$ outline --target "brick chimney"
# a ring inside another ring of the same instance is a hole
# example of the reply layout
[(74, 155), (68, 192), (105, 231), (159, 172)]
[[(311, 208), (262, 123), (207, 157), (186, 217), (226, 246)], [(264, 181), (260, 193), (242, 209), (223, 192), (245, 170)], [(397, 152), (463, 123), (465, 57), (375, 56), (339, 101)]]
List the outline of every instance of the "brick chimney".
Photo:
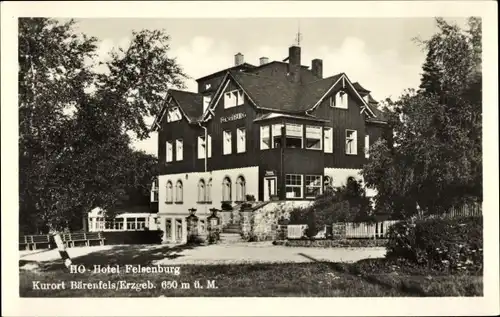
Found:
[(291, 81), (296, 83), (300, 82), (300, 78), (301, 56), (301, 48), (298, 46), (293, 45), (289, 49), (289, 56), (288, 60), (289, 64), (288, 70)]
[(322, 79), (323, 77), (323, 64), (321, 59), (313, 59), (312, 61), (312, 65), (311, 70), (313, 74), (314, 75), (319, 78)]
[(244, 63), (244, 55), (240, 53), (237, 53), (235, 56), (235, 66), (238, 66)]
[(269, 58), (265, 57), (262, 57), (258, 60), (260, 61), (260, 65), (263, 65), (269, 63)]

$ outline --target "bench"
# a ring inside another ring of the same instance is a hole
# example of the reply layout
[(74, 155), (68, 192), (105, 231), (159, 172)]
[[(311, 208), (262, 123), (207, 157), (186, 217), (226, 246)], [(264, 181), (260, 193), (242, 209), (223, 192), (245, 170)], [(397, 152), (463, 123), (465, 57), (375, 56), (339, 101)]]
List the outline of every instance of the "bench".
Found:
[(25, 250), (35, 250), (37, 249), (37, 245), (46, 245), (49, 249), (52, 242), (51, 240), (51, 236), (49, 235), (29, 235), (25, 236), (20, 236), (19, 239), (19, 243), (20, 247), (24, 247)]
[(93, 241), (99, 241), (100, 245), (104, 245), (105, 238), (103, 237), (101, 232), (85, 232), (81, 233), (67, 233), (62, 235), (62, 239), (66, 247), (75, 247), (75, 243), (83, 242), (86, 246), (90, 246), (90, 242)]

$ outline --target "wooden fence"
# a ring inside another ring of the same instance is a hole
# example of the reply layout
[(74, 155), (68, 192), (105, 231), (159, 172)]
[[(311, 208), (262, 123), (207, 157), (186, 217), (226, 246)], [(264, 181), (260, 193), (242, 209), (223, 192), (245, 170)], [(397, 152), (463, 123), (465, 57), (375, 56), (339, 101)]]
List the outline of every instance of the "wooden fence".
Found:
[(471, 204), (467, 205), (463, 205), (459, 207), (456, 207), (451, 209), (447, 212), (445, 214), (446, 217), (455, 218), (460, 217), (481, 216), (482, 214), (482, 205), (480, 204)]
[(387, 234), (388, 230), (390, 226), (397, 222), (397, 220), (387, 220), (387, 221), (372, 223), (345, 223), (345, 238), (385, 238)]

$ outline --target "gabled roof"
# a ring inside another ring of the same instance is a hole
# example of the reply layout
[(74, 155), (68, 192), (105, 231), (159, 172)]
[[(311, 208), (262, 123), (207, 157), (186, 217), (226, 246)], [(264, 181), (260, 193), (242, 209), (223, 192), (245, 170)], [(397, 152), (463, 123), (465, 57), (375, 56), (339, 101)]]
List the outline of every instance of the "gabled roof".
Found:
[(203, 113), (203, 96), (200, 94), (184, 91), (170, 89), (169, 93), (173, 98), (188, 118), (189, 120), (194, 121), (198, 120)]

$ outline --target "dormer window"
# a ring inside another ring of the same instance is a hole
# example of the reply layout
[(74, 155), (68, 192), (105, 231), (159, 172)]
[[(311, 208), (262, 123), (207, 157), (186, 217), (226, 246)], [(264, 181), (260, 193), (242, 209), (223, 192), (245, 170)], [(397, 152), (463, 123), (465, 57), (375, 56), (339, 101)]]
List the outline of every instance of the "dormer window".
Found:
[(224, 107), (225, 109), (230, 108), (241, 105), (244, 103), (244, 95), (242, 90), (235, 90), (227, 92), (224, 95)]
[(178, 121), (182, 119), (182, 116), (179, 108), (177, 107), (171, 107), (173, 108), (169, 108), (167, 114), (167, 122), (173, 122)]
[(330, 107), (336, 108), (347, 109), (348, 107), (348, 95), (346, 91), (340, 90), (342, 91), (338, 91), (334, 96), (330, 97)]

